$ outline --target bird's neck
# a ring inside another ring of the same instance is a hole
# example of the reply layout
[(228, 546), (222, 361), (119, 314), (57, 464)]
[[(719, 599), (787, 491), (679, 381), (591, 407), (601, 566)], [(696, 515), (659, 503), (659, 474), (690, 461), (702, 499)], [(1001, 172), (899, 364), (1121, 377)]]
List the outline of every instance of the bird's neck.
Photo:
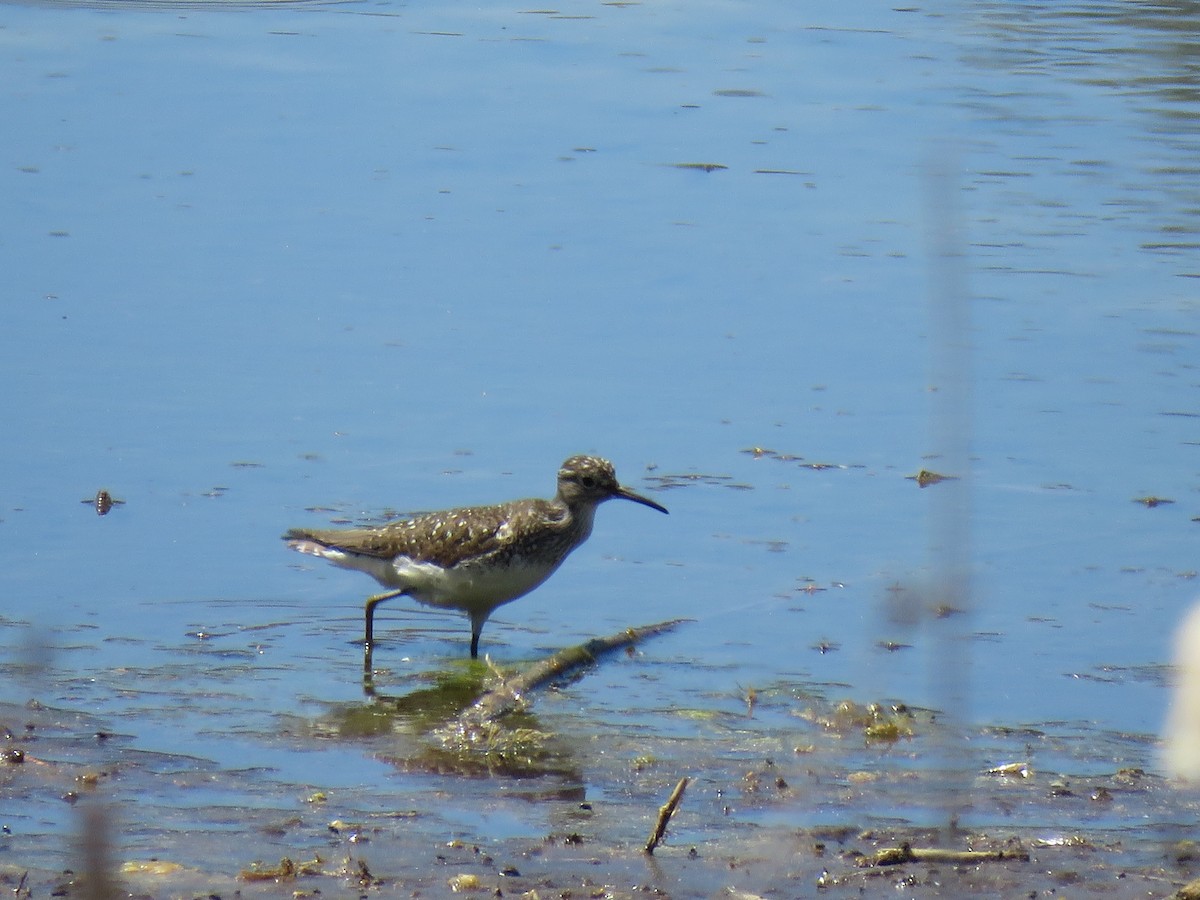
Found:
[(597, 503), (568, 503), (560, 497), (556, 497), (555, 504), (562, 512), (563, 520), (577, 537), (577, 542), (581, 542), (587, 539), (592, 531)]

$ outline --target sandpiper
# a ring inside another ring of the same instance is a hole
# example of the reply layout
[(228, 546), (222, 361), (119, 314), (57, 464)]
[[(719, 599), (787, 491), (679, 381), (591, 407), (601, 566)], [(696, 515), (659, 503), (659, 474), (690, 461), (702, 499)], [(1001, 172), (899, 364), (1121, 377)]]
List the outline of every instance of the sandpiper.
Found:
[(291, 549), (323, 558), (341, 567), (364, 571), (391, 591), (367, 598), (365, 608), (364, 672), (370, 675), (374, 610), (380, 602), (407, 594), (422, 604), (465, 611), (471, 622), (470, 656), (477, 659), (481, 629), (495, 608), (523, 596), (544, 582), (591, 533), (596, 506), (612, 498), (628, 499), (667, 514), (667, 508), (621, 485), (609, 460), (581, 455), (566, 459), (558, 472), (556, 495), (551, 499), (524, 499), (496, 505), (460, 508), (427, 514), (374, 527), (328, 530), (295, 528), (282, 535)]

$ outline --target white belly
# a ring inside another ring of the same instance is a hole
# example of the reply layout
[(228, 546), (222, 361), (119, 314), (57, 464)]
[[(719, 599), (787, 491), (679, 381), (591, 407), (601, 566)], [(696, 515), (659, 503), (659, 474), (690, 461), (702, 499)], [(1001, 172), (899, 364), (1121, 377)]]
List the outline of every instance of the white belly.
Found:
[(406, 557), (383, 559), (352, 554), (312, 542), (296, 542), (295, 550), (321, 557), (341, 567), (365, 572), (387, 587), (401, 590), (421, 603), (432, 606), (484, 613), (524, 595), (538, 586), (552, 574), (561, 560), (556, 561), (551, 565), (532, 565), (518, 557), (513, 557), (509, 565), (497, 567), (462, 565), (448, 570), (429, 563), (416, 562)]
[(531, 566), (516, 558), (512, 565), (496, 568), (462, 566), (446, 570), (427, 563), (414, 562), (401, 556), (392, 562), (396, 586), (421, 603), (433, 606), (471, 611), (487, 611), (525, 595), (545, 581), (557, 566)]

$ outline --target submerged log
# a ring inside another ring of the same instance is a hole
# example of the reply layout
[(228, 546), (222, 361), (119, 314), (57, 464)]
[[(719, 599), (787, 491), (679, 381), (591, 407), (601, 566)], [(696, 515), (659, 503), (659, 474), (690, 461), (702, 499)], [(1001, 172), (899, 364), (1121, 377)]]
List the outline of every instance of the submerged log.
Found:
[(858, 864), (862, 866), (879, 866), (900, 865), (912, 862), (923, 862), (953, 864), (971, 864), (992, 861), (1029, 861), (1029, 853), (1022, 848), (979, 851), (913, 847), (907, 842), (896, 848), (884, 848), (877, 851), (873, 857), (864, 857)]
[(642, 640), (670, 631), (687, 619), (677, 619), (646, 626), (635, 627), (564, 649), (518, 673), (504, 678), (498, 685), (482, 694), (475, 702), (460, 713), (456, 719), (437, 731), (445, 745), (462, 749), (472, 746), (488, 745), (494, 738), (501, 719), (523, 708), (528, 694), (552, 681), (575, 673), (593, 665), (603, 656), (617, 650), (631, 647)]
[(616, 650), (630, 647), (645, 639), (672, 630), (687, 619), (678, 619), (641, 627), (633, 627), (606, 637), (595, 638), (584, 643), (567, 648), (536, 663), (528, 669), (504, 679), (500, 684), (486, 692), (470, 707), (459, 716), (459, 722), (479, 723), (498, 719), (521, 707), (527, 694), (551, 681), (592, 665), (602, 656)]

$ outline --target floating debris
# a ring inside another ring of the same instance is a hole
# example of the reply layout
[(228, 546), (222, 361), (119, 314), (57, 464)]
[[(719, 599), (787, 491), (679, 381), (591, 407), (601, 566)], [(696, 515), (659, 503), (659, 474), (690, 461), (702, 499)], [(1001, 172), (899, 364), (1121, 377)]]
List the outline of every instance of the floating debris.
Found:
[(451, 877), (447, 883), (451, 890), (456, 893), (482, 891), (484, 887), (483, 883), (477, 874), (469, 873), (462, 873)]
[(1171, 504), (1176, 503), (1172, 499), (1156, 497), (1157, 496), (1145, 496), (1147, 497), (1135, 498), (1134, 502), (1142, 504), (1149, 508), (1154, 508), (1160, 505)]
[(103, 516), (108, 514), (115, 505), (124, 505), (125, 501), (122, 499), (114, 498), (106, 489), (100, 489), (94, 496), (81, 499), (81, 504), (93, 505), (98, 516)]
[(830, 713), (820, 714), (813, 710), (806, 710), (800, 717), (813, 722), (831, 733), (845, 735), (861, 732), (866, 743), (895, 743), (901, 738), (914, 736), (914, 716), (904, 704), (888, 705), (873, 703), (864, 706), (847, 699), (837, 704)]
[(768, 458), (783, 462), (801, 462), (804, 458), (798, 455), (784, 453), (771, 449), (757, 446), (747, 448), (743, 448), (740, 452), (750, 455), (757, 459), (764, 458)]
[(285, 856), (277, 866), (265, 867), (259, 862), (255, 862), (247, 869), (241, 871), (238, 876), (240, 880), (253, 882), (270, 881), (291, 881), (301, 876), (310, 876), (322, 874), (322, 861), (319, 856), (308, 862), (297, 863)]
[(804, 462), (804, 457), (798, 455), (781, 453), (774, 450), (758, 446), (753, 446), (748, 448), (743, 448), (740, 452), (750, 455), (757, 459), (767, 458), (786, 463), (799, 463), (800, 467), (818, 471), (833, 469), (847, 470), (853, 468), (866, 468), (861, 464), (842, 464), (815, 462)]
[(670, 164), (674, 167), (679, 169), (698, 170), (711, 173), (715, 171), (728, 169), (727, 165), (715, 163), (687, 162)]
[(658, 490), (666, 490), (681, 487), (696, 483), (708, 485), (715, 485), (737, 490), (753, 490), (753, 485), (733, 481), (733, 475), (717, 474), (689, 473), (678, 473), (646, 476), (646, 480), (657, 485)]
[(994, 767), (986, 770), (984, 774), (997, 777), (1015, 777), (1025, 779), (1032, 777), (1032, 770), (1028, 762), (1013, 762)]
[(907, 724), (895, 718), (881, 720), (864, 728), (864, 738), (867, 743), (879, 742), (886, 743), (896, 743), (900, 738), (912, 735), (912, 731)]
[(920, 488), (922, 488), (948, 480), (958, 480), (958, 476), (946, 475), (923, 469), (914, 475), (906, 476), (907, 480), (915, 480)]

